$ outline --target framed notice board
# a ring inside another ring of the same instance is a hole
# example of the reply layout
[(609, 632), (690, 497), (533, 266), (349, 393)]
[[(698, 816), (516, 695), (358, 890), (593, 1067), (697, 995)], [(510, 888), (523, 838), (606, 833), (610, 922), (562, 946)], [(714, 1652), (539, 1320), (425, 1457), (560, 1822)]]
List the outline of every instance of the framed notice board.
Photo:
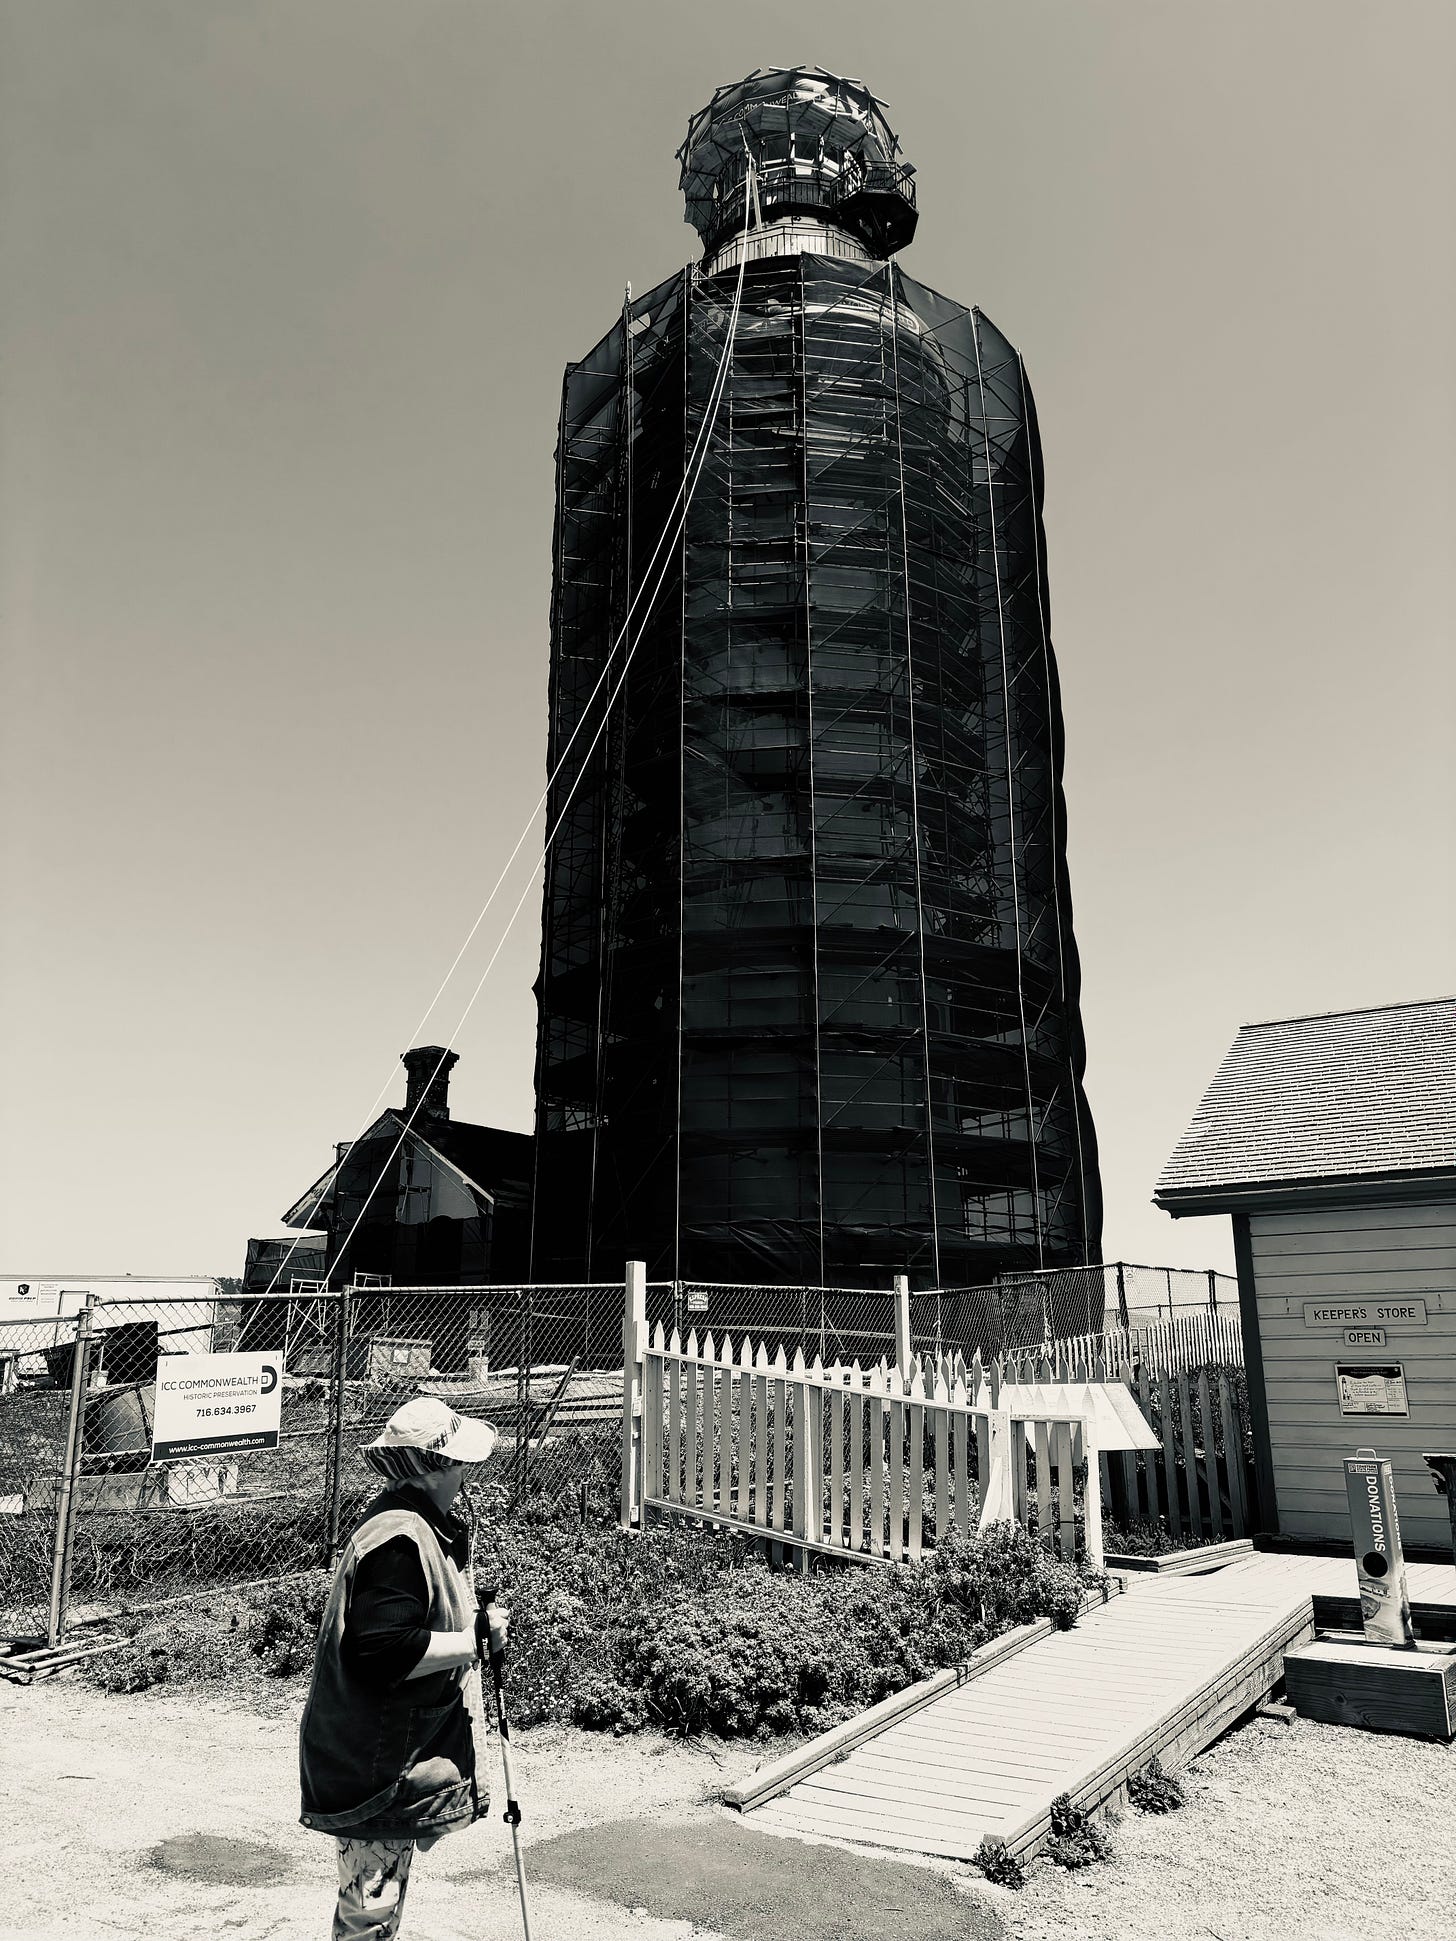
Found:
[(1404, 1367), (1402, 1363), (1337, 1363), (1335, 1371), (1341, 1416), (1381, 1415), (1405, 1417), (1409, 1414)]

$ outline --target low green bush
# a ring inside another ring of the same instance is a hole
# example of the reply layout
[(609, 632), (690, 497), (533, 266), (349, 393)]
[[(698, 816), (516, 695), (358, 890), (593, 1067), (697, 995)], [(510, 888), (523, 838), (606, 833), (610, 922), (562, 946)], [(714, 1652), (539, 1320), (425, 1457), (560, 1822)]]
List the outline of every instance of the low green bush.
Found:
[(178, 1607), (126, 1625), (131, 1634), (119, 1648), (82, 1662), (82, 1672), (89, 1681), (111, 1692), (133, 1693), (155, 1686), (223, 1681), (237, 1670), (238, 1658), (238, 1615), (211, 1605)]
[(118, 1622), (126, 1640), (117, 1648), (81, 1662), (80, 1670), (88, 1681), (112, 1692), (137, 1692), (154, 1686), (216, 1682), (240, 1677), (251, 1667), (273, 1677), (288, 1677), (309, 1669), (329, 1582), (327, 1574), (317, 1571), (282, 1582), (213, 1594), (204, 1601), (190, 1602), (150, 1613), (136, 1613)]
[(1074, 1806), (1068, 1794), (1064, 1793), (1053, 1801), (1051, 1809), (1051, 1837), (1043, 1852), (1053, 1863), (1067, 1869), (1079, 1869), (1110, 1859), (1112, 1850), (1111, 1844), (1103, 1828)]
[(1047, 1615), (1062, 1629), (1073, 1623), (1092, 1576), (1051, 1558), (1018, 1526), (998, 1523), (983, 1538), (951, 1538), (918, 1564), (821, 1570), (808, 1578), (772, 1569), (737, 1536), (660, 1528), (632, 1537), (617, 1531), (513, 1530), (495, 1540), (493, 1563), (500, 1588), (512, 1605), (511, 1684), (514, 1714), (523, 1724), (551, 1719), (622, 1731), (648, 1720), (676, 1732), (758, 1737), (822, 1727), (967, 1657), (979, 1645), (1013, 1626)]
[[(771, 1568), (749, 1541), (736, 1535), (661, 1526), (630, 1535), (611, 1525), (568, 1526), (517, 1519), (483, 1523), (477, 1540), (477, 1580), (511, 1605), (510, 1701), (513, 1720), (522, 1725), (549, 1721), (623, 1733), (651, 1723), (678, 1734), (754, 1738), (821, 1728), (966, 1657), (984, 1642), (1013, 1626), (1046, 1616), (1063, 1629), (1073, 1622), (1093, 1576), (1052, 1558), (1019, 1526), (1000, 1523), (978, 1538), (950, 1538), (917, 1564), (827, 1568), (807, 1576)], [(294, 1677), (309, 1669), (328, 1586), (326, 1574), (316, 1571), (133, 1621), (127, 1646), (90, 1662), (89, 1677), (112, 1691), (240, 1674)]]
[(1160, 1759), (1155, 1757), (1148, 1766), (1129, 1780), (1128, 1792), (1130, 1803), (1140, 1811), (1161, 1815), (1181, 1809), (1186, 1803), (1186, 1790), (1179, 1779), (1163, 1770)]
[(331, 1582), (327, 1574), (319, 1570), (283, 1586), (258, 1587), (242, 1595), (242, 1612), (238, 1630), (249, 1654), (260, 1662), (262, 1669), (271, 1676), (286, 1677), (311, 1669), (317, 1637)]
[(972, 1862), (992, 1884), (1019, 1890), (1025, 1883), (1025, 1873), (1021, 1862), (1009, 1852), (1003, 1840), (987, 1835), (982, 1838)]

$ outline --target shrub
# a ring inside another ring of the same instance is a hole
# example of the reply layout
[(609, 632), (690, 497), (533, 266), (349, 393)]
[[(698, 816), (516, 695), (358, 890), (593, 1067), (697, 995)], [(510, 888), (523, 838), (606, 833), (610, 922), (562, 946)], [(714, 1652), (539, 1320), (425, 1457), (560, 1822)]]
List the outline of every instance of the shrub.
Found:
[(1129, 1780), (1128, 1793), (1131, 1804), (1145, 1813), (1164, 1814), (1178, 1810), (1186, 1804), (1186, 1791), (1179, 1779), (1164, 1772), (1159, 1759), (1155, 1757), (1148, 1766)]
[(1071, 1629), (1089, 1587), (1106, 1580), (1050, 1555), (1022, 1525), (998, 1521), (978, 1538), (953, 1540), (937, 1549), (929, 1567), (947, 1578), (946, 1595), (955, 1597), (963, 1606), (978, 1608), (989, 1636), (1047, 1615), (1058, 1629)]
[(321, 1571), (283, 1585), (269, 1585), (244, 1594), (244, 1609), (239, 1629), (249, 1652), (260, 1661), (265, 1672), (279, 1678), (311, 1669), (318, 1632), (328, 1594), (329, 1578)]
[(1044, 1851), (1053, 1863), (1068, 1869), (1078, 1869), (1111, 1858), (1111, 1845), (1103, 1829), (1072, 1804), (1070, 1796), (1064, 1792), (1053, 1801), (1051, 1809), (1051, 1837)]
[(1004, 1841), (988, 1835), (983, 1837), (973, 1859), (973, 1863), (990, 1883), (1019, 1890), (1025, 1883), (1025, 1873), (1021, 1862), (1009, 1852)]
[(84, 1676), (107, 1691), (132, 1693), (160, 1685), (218, 1681), (236, 1668), (237, 1614), (212, 1606), (192, 1606), (170, 1609), (147, 1618), (132, 1618), (125, 1626), (131, 1634), (122, 1646), (81, 1663)]
[[(478, 1580), (512, 1605), (509, 1707), (521, 1726), (548, 1721), (622, 1733), (652, 1722), (678, 1734), (756, 1737), (821, 1728), (966, 1657), (1009, 1626), (1047, 1615), (1063, 1627), (1072, 1623), (1091, 1577), (1052, 1558), (1015, 1525), (997, 1525), (980, 1538), (951, 1537), (918, 1564), (821, 1569), (808, 1577), (771, 1568), (748, 1540), (734, 1534), (661, 1526), (631, 1536), (611, 1526), (549, 1524), (501, 1516), (499, 1499), (487, 1499), (477, 1542)], [(244, 1672), (289, 1678), (309, 1669), (328, 1585), (325, 1573), (313, 1571), (289, 1581), (215, 1596), (183, 1615), (134, 1620), (127, 1650), (95, 1661), (94, 1680), (112, 1689), (143, 1690), (153, 1683)]]
[(144, 1648), (130, 1642), (116, 1650), (85, 1662), (82, 1669), (87, 1680), (107, 1691), (125, 1694), (134, 1693), (166, 1681), (167, 1665), (165, 1653), (160, 1647)]

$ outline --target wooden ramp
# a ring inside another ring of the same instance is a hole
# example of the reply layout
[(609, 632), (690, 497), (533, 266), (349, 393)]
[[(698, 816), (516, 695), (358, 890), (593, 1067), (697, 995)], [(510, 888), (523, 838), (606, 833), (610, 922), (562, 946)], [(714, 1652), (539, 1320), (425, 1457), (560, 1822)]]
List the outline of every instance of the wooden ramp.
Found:
[(1033, 1854), (1048, 1836), (1051, 1801), (1064, 1793), (1089, 1812), (1119, 1798), (1130, 1776), (1158, 1755), (1169, 1770), (1186, 1762), (1271, 1689), (1281, 1676), (1284, 1649), (1314, 1635), (1310, 1591), (1297, 1574), (1219, 1571), (1207, 1577), (1147, 1578), (1126, 1594), (1084, 1615), (1073, 1630), (1043, 1637), (802, 1778), (746, 1815), (750, 1824), (777, 1834), (816, 1836), (958, 1858), (972, 1857), (984, 1836), (1000, 1839), (1017, 1855)]
[[(1216, 1574), (1223, 1585), (1256, 1584), (1271, 1591), (1280, 1584), (1299, 1585), (1319, 1603), (1325, 1599), (1358, 1604), (1360, 1591), (1353, 1557), (1315, 1556), (1286, 1552), (1249, 1552), (1230, 1560)], [(1406, 1563), (1408, 1594), (1413, 1606), (1456, 1608), (1456, 1567), (1449, 1563)]]

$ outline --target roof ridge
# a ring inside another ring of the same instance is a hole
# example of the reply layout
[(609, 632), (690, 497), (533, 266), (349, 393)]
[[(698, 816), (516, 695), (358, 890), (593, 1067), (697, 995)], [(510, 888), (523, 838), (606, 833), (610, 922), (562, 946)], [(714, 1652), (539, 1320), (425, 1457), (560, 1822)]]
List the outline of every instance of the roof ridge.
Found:
[(1381, 1005), (1366, 1006), (1250, 1021), (1240, 1026), (1240, 1031), (1269, 1028), (1279, 1025), (1338, 1018), (1368, 1016), (1399, 1010), (1437, 1007), (1443, 1005), (1456, 1006), (1456, 993), (1423, 999), (1396, 1001)]

